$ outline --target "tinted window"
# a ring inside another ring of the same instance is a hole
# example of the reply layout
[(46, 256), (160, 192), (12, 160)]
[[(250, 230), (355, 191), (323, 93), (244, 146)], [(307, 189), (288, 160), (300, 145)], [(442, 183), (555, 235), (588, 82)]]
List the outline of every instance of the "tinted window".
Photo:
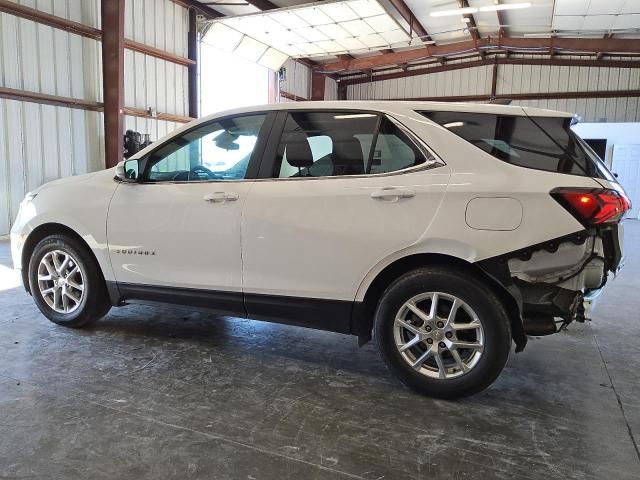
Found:
[(571, 129), (571, 118), (559, 117), (532, 117), (460, 112), (423, 112), (423, 115), (439, 124), (498, 159), (516, 165), (541, 170), (568, 174), (606, 178), (607, 173), (606, 168)]
[[(425, 162), (425, 158), (423, 154), (401, 129), (392, 122), (384, 118), (381, 124), (379, 131), (376, 138), (376, 143), (368, 167), (367, 172), (372, 174), (393, 172), (421, 164)], [(435, 160), (431, 156), (428, 160)], [(370, 145), (371, 139), (367, 144)]]
[(199, 127), (175, 139), (154, 152), (148, 163), (145, 178), (150, 181), (188, 181), (233, 180), (244, 179), (263, 123), (266, 115), (261, 114), (225, 119)]
[[(325, 112), (290, 112), (287, 118), (278, 149), (273, 171), (273, 176), (277, 178), (356, 175), (392, 172), (425, 162), (425, 157), (403, 132), (390, 121), (375, 114), (363, 113)], [(371, 146), (375, 140), (375, 148)]]

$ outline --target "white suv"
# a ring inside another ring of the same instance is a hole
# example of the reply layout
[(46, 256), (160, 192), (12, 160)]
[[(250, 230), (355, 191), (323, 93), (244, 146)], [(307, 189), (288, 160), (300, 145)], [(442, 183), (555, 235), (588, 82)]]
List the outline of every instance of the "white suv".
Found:
[(545, 335), (587, 315), (589, 303), (621, 264), (622, 217), (630, 206), (627, 196), (599, 158), (571, 129), (571, 114), (509, 106), (413, 102), (301, 102), (225, 112), (190, 123), (110, 170), (51, 182), (26, 195), (11, 234), (14, 262), (41, 312), (54, 323), (80, 328), (104, 316), (110, 308), (136, 301), (156, 301), (210, 308), (228, 315), (287, 323), (358, 336), (361, 344), (375, 337), (386, 363), (404, 383), (425, 394), (446, 398), (470, 395), (492, 384), (506, 363), (512, 340), (520, 352), (529, 335)]

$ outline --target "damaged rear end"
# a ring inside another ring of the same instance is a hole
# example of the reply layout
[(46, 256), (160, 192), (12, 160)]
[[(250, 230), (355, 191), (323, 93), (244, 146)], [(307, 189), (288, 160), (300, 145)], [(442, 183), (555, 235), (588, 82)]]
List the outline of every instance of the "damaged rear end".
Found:
[[(518, 352), (524, 348), (527, 335), (541, 336), (556, 333), (573, 321), (584, 322), (607, 281), (620, 270), (623, 260), (623, 218), (631, 206), (628, 197), (613, 175), (598, 156), (570, 127), (576, 122), (570, 115), (556, 112), (522, 109), (522, 115), (491, 113), (429, 112), (422, 114), (501, 162), (519, 167), (514, 182), (527, 185), (528, 200), (523, 200), (524, 217), (537, 210), (536, 214), (527, 218), (547, 218), (555, 225), (540, 223), (527, 226), (537, 232), (567, 230), (567, 234), (480, 261), (476, 264), (503, 286), (517, 304), (523, 327), (520, 332), (513, 332)], [(553, 228), (559, 221), (563, 228)]]
[[(619, 199), (619, 205), (615, 217), (599, 223), (583, 218), (585, 230), (526, 248), (512, 254), (506, 260), (511, 280), (519, 295), (524, 328), (528, 335), (541, 336), (555, 333), (574, 321), (583, 322), (589, 318), (589, 312), (607, 282), (610, 275), (615, 275), (622, 266), (622, 248), (623, 226), (620, 222), (622, 216), (628, 209), (628, 201), (623, 193), (614, 195), (615, 189), (589, 193), (595, 196), (604, 192)], [(554, 197), (562, 194), (553, 192)], [(577, 198), (592, 198), (581, 196)]]

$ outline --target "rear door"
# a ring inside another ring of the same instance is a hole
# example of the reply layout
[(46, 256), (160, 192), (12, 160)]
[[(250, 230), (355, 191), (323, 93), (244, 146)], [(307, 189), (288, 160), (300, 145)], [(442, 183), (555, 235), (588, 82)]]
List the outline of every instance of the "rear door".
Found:
[(308, 111), (294, 110), (281, 116), (272, 136), (259, 176), (248, 196), (242, 216), (243, 260), (243, 283), (248, 316), (287, 319), (294, 323), (305, 322), (301, 310), (308, 307), (314, 311), (306, 317), (321, 322), (312, 326), (340, 331), (349, 329), (344, 322), (361, 281), (378, 262), (412, 244), (423, 234), (437, 210), (448, 181), (448, 169), (396, 122), (376, 113), (352, 111)]

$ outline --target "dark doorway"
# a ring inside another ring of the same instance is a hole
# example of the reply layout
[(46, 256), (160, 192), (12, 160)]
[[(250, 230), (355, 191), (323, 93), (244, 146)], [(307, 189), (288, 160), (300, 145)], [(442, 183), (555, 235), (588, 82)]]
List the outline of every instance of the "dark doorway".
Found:
[(598, 155), (603, 161), (606, 161), (605, 156), (606, 158), (606, 153), (607, 139), (583, 139)]

